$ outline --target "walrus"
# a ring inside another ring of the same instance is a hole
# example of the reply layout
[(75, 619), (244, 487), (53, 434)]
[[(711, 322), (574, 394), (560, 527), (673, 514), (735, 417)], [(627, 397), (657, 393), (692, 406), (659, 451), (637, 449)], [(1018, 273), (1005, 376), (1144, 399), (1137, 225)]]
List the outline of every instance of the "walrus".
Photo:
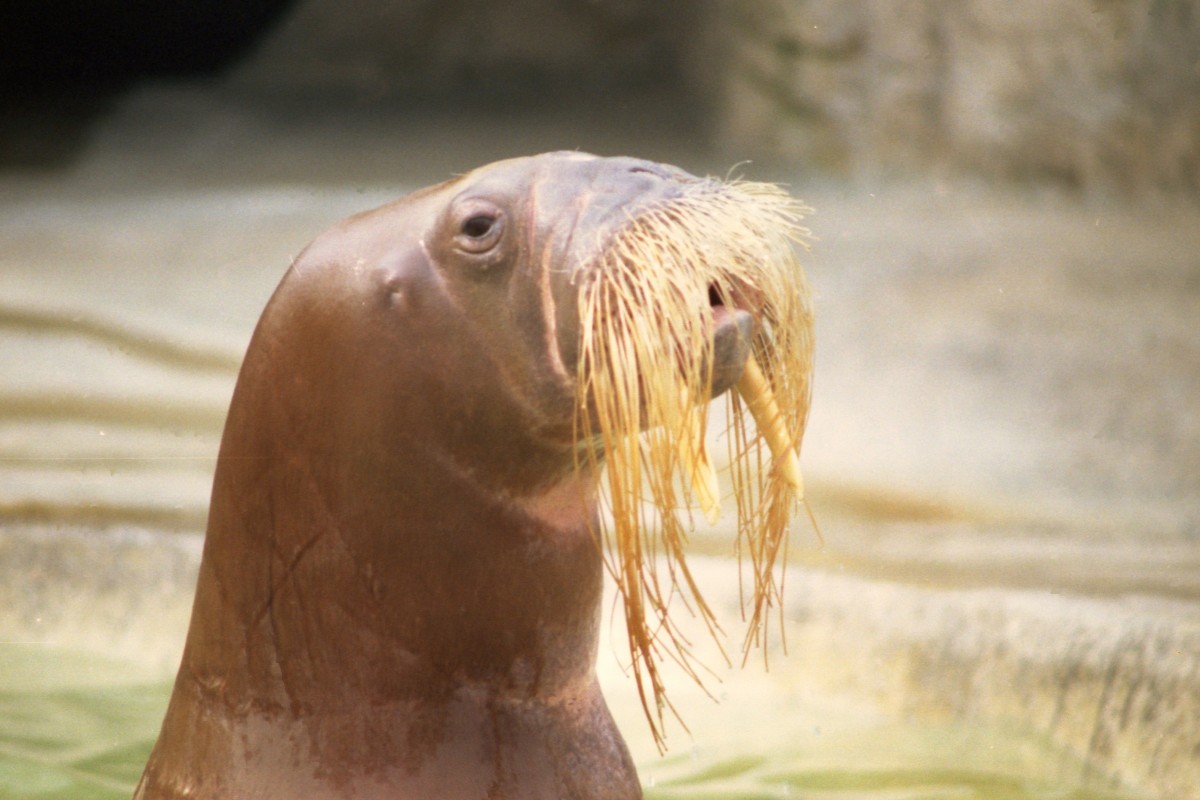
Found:
[(651, 161), (563, 152), (497, 162), (340, 222), (300, 252), (266, 306), (244, 357), (221, 442), (190, 627), (168, 710), (134, 798), (357, 798), (640, 798), (636, 768), (605, 704), (595, 674), (605, 568), (623, 595), (634, 676), (657, 737), (667, 703), (657, 665), (664, 656), (690, 661), (668, 613), (672, 601), (687, 602), (715, 625), (683, 558), (693, 504), (712, 518), (722, 502), (704, 441), (708, 402), (729, 396), (732, 473), (741, 547), (754, 573), (748, 641), (757, 638), (778, 590), (774, 566), (793, 510), (803, 496), (797, 454), (809, 404), (812, 339), (808, 289), (796, 255), (803, 206), (774, 185), (703, 178)]

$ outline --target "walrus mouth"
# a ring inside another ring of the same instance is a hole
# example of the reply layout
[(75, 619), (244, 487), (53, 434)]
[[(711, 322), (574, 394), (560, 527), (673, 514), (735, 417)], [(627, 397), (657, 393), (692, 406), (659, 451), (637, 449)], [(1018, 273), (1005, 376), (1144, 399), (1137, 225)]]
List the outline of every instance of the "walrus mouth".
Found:
[[(704, 180), (682, 184), (676, 196), (650, 203), (611, 233), (581, 282), (577, 438), (588, 467), (607, 469), (609, 521), (601, 526), (611, 571), (623, 599), (633, 671), (652, 730), (661, 743), (664, 708), (671, 708), (657, 665), (670, 657), (700, 680), (686, 641), (668, 614), (673, 598), (701, 616), (715, 637), (720, 628), (687, 567), (684, 549), (692, 526), (691, 505), (698, 505), (710, 522), (717, 521), (723, 497), (705, 444), (709, 401), (721, 394), (728, 398), (729, 471), (737, 513), (737, 550), (748, 559), (753, 578), (744, 651), (764, 642), (771, 608), (778, 608), (782, 583), (776, 568), (794, 509), (804, 500), (798, 453), (809, 410), (812, 360), (812, 319), (809, 288), (795, 252), (809, 237), (800, 223), (807, 209), (774, 184)], [(667, 578), (660, 577), (657, 555), (665, 556)]]

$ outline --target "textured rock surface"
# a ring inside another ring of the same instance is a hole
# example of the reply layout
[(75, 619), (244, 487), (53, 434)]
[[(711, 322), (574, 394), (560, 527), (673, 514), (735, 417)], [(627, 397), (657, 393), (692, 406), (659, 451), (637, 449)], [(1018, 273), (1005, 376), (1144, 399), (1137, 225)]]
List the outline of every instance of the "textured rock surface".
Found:
[(801, 574), (790, 609), (799, 626), (789, 643), (806, 673), (821, 675), (830, 686), (872, 694), (884, 705), (909, 716), (937, 714), (956, 720), (1007, 720), (1020, 729), (1033, 729), (1083, 755), (1097, 776), (1149, 789), (1160, 797), (1191, 800), (1200, 796), (1200, 619), (1196, 604), (1141, 597), (1098, 599), (1050, 592), (989, 589), (936, 591), (883, 582), (867, 583), (822, 572)]
[(496, 4), (433, 0), (328, 2), (305, 0), (232, 77), (238, 84), (297, 91), (330, 90), (369, 103), (392, 95), (495, 100), (521, 94), (557, 104), (597, 90), (590, 103), (617, 104), (621, 98), (605, 91), (651, 85), (687, 95), (708, 112), (707, 131), (739, 158), (771, 156), (794, 163), (866, 174), (952, 169), (996, 177), (1052, 182), (1104, 191), (1200, 191), (1200, 11), (1192, 0), (1015, 0), (666, 0), (654, 3), (527, 0)]
[(765, 149), (786, 159), (854, 170), (913, 171), (940, 164), (996, 176), (1056, 180), (1072, 186), (1121, 190), (1200, 189), (1200, 11), (1191, 0), (1110, 0), (1106, 2), (959, 0), (758, 0), (744, 3), (718, 2), (707, 28), (707, 45), (726, 66), (713, 80), (721, 98), (716, 121), (731, 146)]

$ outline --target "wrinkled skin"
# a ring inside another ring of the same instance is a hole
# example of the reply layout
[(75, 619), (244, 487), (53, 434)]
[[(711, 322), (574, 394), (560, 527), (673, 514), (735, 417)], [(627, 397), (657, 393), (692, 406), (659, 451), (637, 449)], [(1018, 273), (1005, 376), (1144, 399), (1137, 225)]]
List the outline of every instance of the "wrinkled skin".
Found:
[[(667, 196), (691, 177), (669, 166), (561, 152), (495, 164), (349, 219), (322, 235), (300, 255), (266, 308), (249, 348), (230, 408), (216, 472), (206, 541), (186, 648), (162, 731), (135, 796), (139, 798), (640, 798), (635, 770), (594, 676), (602, 592), (602, 557), (589, 525), (595, 514), (595, 480), (576, 471), (573, 437), (578, 320), (576, 282), (607, 234), (645, 204)], [(750, 316), (721, 308), (716, 351), (716, 392), (735, 381), (746, 356)]]

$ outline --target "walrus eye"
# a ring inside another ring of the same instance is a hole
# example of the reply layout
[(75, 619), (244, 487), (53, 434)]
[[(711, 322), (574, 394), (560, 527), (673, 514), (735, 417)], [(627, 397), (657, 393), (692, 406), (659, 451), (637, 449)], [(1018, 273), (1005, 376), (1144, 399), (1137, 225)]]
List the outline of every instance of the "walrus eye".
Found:
[(489, 216), (480, 215), (471, 218), (464, 222), (462, 228), (462, 233), (471, 238), (477, 239), (486, 236), (491, 230), (496, 220)]
[(503, 216), (499, 209), (488, 206), (481, 209), (477, 207), (466, 214), (460, 223), (458, 233), (455, 237), (455, 244), (458, 249), (471, 254), (482, 254), (494, 248), (500, 240), (503, 229)]

